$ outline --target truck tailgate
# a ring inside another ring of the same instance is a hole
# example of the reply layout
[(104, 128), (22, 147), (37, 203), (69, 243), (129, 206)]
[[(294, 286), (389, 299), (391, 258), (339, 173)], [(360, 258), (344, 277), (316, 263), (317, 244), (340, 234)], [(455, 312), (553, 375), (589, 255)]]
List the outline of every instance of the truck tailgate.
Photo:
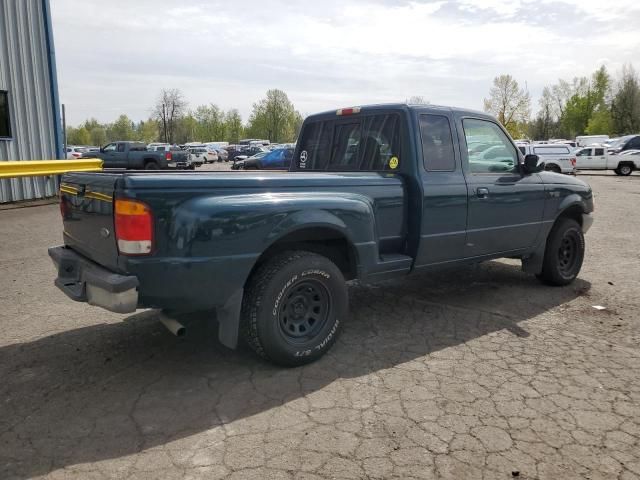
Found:
[(63, 176), (60, 188), (61, 202), (61, 212), (63, 216), (64, 231), (63, 235), (65, 245), (97, 263), (106, 267), (116, 270), (117, 266), (118, 252), (114, 232), (113, 199), (116, 182), (122, 174), (116, 173), (70, 173)]

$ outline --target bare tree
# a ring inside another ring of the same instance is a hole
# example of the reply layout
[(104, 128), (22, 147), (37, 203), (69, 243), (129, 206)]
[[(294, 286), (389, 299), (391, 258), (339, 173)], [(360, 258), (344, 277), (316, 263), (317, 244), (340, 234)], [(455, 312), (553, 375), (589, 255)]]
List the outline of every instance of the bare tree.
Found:
[(160, 128), (161, 138), (167, 143), (174, 144), (177, 122), (184, 114), (187, 106), (181, 91), (177, 89), (163, 89), (160, 94), (156, 103), (153, 113), (160, 123)]
[(530, 112), (530, 94), (524, 89), (520, 88), (517, 81), (510, 75), (500, 75), (494, 79), (493, 86), (490, 91), (490, 97), (484, 100), (484, 110), (493, 114), (512, 135), (518, 136), (520, 127), (529, 120)]

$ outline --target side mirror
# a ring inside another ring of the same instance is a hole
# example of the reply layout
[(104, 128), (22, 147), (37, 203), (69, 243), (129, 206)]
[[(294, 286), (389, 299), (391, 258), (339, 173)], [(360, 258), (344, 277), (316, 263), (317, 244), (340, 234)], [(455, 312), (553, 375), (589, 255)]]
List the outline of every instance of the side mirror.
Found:
[(104, 153), (104, 147), (100, 147), (99, 151), (101, 152), (99, 153)]
[(524, 159), (523, 167), (526, 174), (530, 174), (541, 170), (544, 168), (544, 164), (538, 165), (539, 160), (539, 156), (534, 154), (527, 154)]

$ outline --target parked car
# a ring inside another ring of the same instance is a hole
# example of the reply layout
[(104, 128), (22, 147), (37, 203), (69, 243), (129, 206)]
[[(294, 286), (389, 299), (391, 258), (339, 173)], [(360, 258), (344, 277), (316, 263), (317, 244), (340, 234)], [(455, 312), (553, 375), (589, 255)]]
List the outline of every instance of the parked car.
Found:
[(218, 154), (214, 149), (210, 150), (205, 147), (192, 147), (188, 149), (191, 162), (197, 166), (201, 166), (205, 163), (212, 163), (218, 161)]
[(76, 146), (67, 146), (66, 149), (66, 158), (69, 159), (76, 159), (81, 158), (83, 154), (87, 152), (87, 148), (86, 147)]
[[(626, 176), (630, 175), (635, 170), (640, 169), (640, 150), (629, 150), (617, 155), (610, 155), (607, 150), (603, 145), (593, 145), (576, 151), (577, 168), (583, 170), (613, 170), (616, 174)], [(636, 155), (632, 152), (638, 152)]]
[[(124, 314), (140, 308), (163, 309), (163, 323), (175, 326), (181, 311), (214, 311), (221, 343), (235, 348), (239, 335), (261, 356), (281, 365), (296, 366), (316, 360), (331, 348), (349, 317), (347, 279), (372, 282), (505, 257), (522, 259), (523, 269), (551, 285), (566, 285), (577, 279), (584, 257), (584, 234), (592, 224), (593, 193), (582, 179), (539, 170), (537, 155), (522, 156), (506, 131), (492, 116), (479, 112), (420, 105), (393, 104), (334, 110), (305, 118), (289, 172), (202, 172), (191, 175), (130, 172), (66, 173), (61, 182), (61, 207), (64, 245), (48, 249), (58, 269), (56, 285), (72, 299)], [(466, 138), (482, 134), (503, 147), (504, 157), (481, 162), (470, 160)]]
[(283, 148), (265, 152), (261, 152), (253, 156), (246, 159), (237, 161), (232, 165), (232, 169), (238, 170), (243, 169), (247, 170), (252, 169), (273, 169), (288, 170), (293, 156), (294, 148)]
[(550, 143), (542, 144), (534, 143), (536, 144), (526, 145), (521, 144), (517, 146), (523, 155), (532, 154), (538, 156), (540, 163), (544, 163), (545, 170), (558, 173), (575, 174), (576, 170), (576, 158), (572, 147), (564, 144), (554, 144)]
[(220, 147), (215, 147), (213, 148), (217, 151), (218, 157), (218, 162), (223, 162), (221, 161), (228, 162), (229, 160), (229, 155), (228, 151), (224, 148)]
[[(247, 158), (237, 157), (242, 159), (234, 161), (231, 167), (232, 170), (251, 169), (257, 169), (257, 161), (265, 156), (271, 152), (267, 151), (262, 151), (252, 156)], [(249, 165), (249, 167), (245, 169), (245, 165)]]
[[(101, 148), (98, 152), (87, 152), (82, 155), (82, 158), (99, 158), (103, 160), (103, 166), (106, 168), (114, 168), (155, 170), (176, 167), (179, 162), (186, 162), (186, 153), (179, 150), (169, 149), (165, 151), (152, 151), (147, 149), (147, 145), (141, 142), (120, 141), (110, 143)], [(165, 147), (155, 147), (158, 149)]]
[(636, 134), (634, 135), (629, 135), (618, 138), (617, 140), (609, 145), (608, 152), (615, 155), (627, 150), (636, 149), (640, 149), (640, 135)]
[(183, 169), (195, 170), (195, 164), (191, 162), (191, 159), (189, 153), (183, 149), (177, 146), (173, 146), (169, 144), (156, 144), (156, 146), (151, 148), (147, 148), (148, 150), (158, 152), (164, 152), (165, 154), (170, 160), (168, 164), (168, 168), (184, 170)]
[(234, 152), (232, 158), (234, 162), (239, 160), (243, 160), (252, 156), (258, 153), (265, 152), (270, 152), (267, 148), (261, 146), (255, 145), (250, 146), (246, 146)]

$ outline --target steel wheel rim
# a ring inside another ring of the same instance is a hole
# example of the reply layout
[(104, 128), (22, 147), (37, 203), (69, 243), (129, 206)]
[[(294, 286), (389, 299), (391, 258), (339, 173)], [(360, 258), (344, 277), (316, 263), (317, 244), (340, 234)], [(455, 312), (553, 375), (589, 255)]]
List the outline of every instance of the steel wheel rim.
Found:
[(280, 332), (290, 343), (304, 343), (315, 337), (323, 328), (329, 319), (331, 308), (331, 296), (328, 290), (320, 281), (313, 279), (306, 279), (292, 285), (286, 293), (278, 311), (278, 325)]
[(558, 250), (558, 263), (560, 272), (566, 276), (573, 274), (578, 258), (579, 246), (579, 242), (575, 232), (570, 231), (565, 233), (561, 240)]
[(625, 165), (621, 167), (621, 173), (626, 174), (630, 173), (631, 169), (628, 165)]

